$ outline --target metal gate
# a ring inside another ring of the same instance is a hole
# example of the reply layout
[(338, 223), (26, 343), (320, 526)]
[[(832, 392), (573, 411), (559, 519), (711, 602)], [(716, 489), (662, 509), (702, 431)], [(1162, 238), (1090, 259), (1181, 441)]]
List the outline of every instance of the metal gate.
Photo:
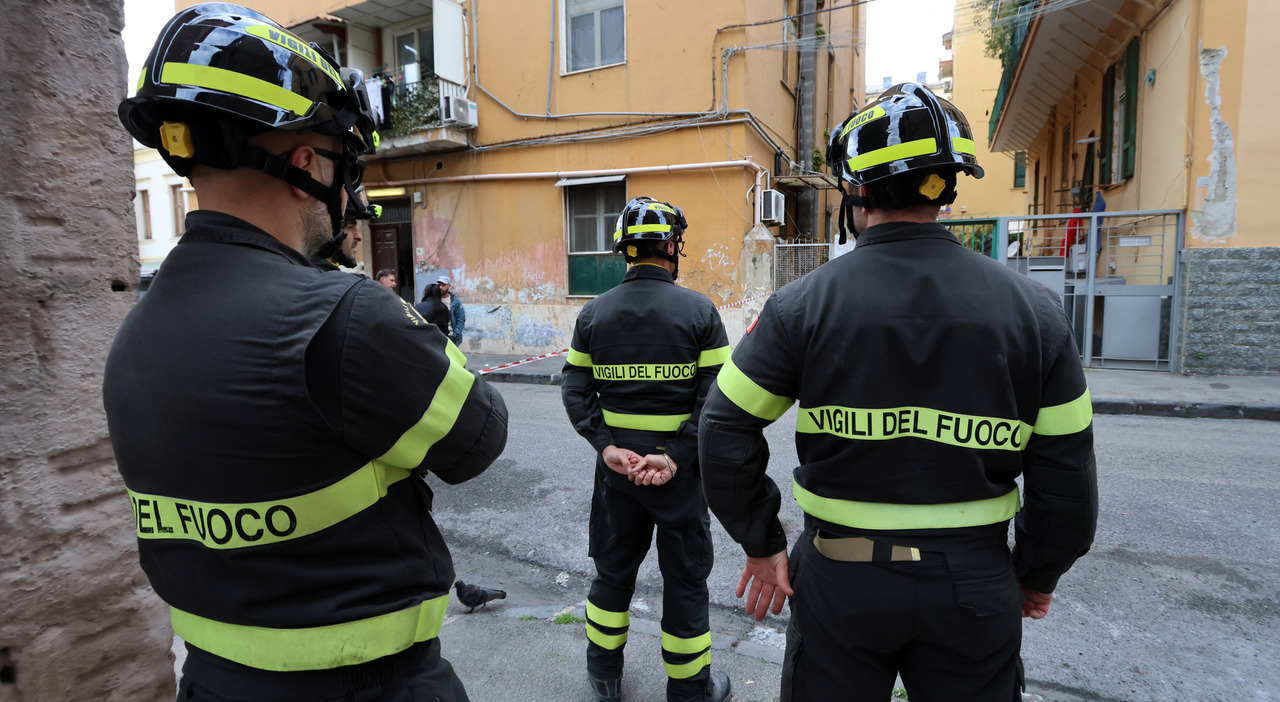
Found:
[(803, 276), (829, 260), (831, 256), (831, 243), (780, 244), (774, 246), (773, 290), (778, 290), (785, 285)]
[(994, 257), (1060, 293), (1085, 366), (1157, 370), (1169, 370), (1179, 315), (1176, 292), (1180, 283), (1176, 260), (1184, 240), (1185, 216), (1181, 210), (1164, 210), (1036, 215), (999, 218)]

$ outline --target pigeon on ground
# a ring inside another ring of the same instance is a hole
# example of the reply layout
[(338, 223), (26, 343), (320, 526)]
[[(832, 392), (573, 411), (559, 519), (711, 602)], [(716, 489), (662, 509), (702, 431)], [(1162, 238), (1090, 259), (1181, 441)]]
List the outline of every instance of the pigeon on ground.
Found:
[(467, 613), (471, 613), (476, 607), (484, 607), (490, 600), (503, 599), (507, 596), (505, 591), (485, 588), (479, 585), (467, 584), (459, 580), (454, 583), (459, 602), (468, 607)]

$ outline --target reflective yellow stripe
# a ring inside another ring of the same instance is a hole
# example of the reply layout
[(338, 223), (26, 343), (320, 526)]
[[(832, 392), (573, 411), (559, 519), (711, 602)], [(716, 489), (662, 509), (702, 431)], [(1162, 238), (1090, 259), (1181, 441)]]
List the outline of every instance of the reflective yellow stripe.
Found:
[(145, 81), (147, 71), (147, 67), (144, 66), (141, 71), (135, 90), (135, 92), (140, 91)]
[(465, 368), (467, 361), (465, 354), (455, 345), (451, 344), (446, 344), (445, 351), (447, 356), (453, 364)]
[(717, 385), (727, 398), (744, 411), (757, 417), (772, 422), (782, 416), (793, 403), (793, 399), (772, 393), (761, 387), (740, 370), (730, 358), (723, 366), (717, 377)]
[(570, 348), (566, 359), (569, 364), (582, 367), (593, 367), (592, 355)]
[(653, 381), (686, 380), (696, 377), (697, 373), (697, 365), (693, 363), (687, 364), (641, 364), (597, 365), (593, 367), (593, 375), (596, 379), (605, 380), (630, 380)]
[(1019, 451), (1024, 448), (1033, 426), (1018, 420), (943, 412), (935, 409), (920, 407), (908, 407), (873, 409), (825, 406), (810, 408), (801, 408), (797, 417), (797, 432), (811, 434), (824, 433), (849, 439), (878, 440), (904, 438), (915, 438), (968, 448)]
[(710, 632), (691, 638), (681, 638), (664, 632), (662, 633), (661, 646), (666, 651), (678, 654), (693, 654), (709, 649), (712, 643), (711, 633)]
[(245, 32), (272, 42), (300, 56), (324, 72), (344, 89), (347, 87), (340, 74), (334, 67), (306, 43), (299, 42), (296, 38), (266, 25), (254, 25), (247, 28)]
[(1020, 502), (1017, 488), (1000, 497), (967, 502), (925, 505), (864, 502), (822, 497), (810, 492), (793, 480), (793, 493), (797, 503), (805, 513), (826, 521), (854, 528), (880, 530), (956, 528), (992, 524), (1010, 519), (1017, 513)]
[(676, 432), (682, 423), (691, 418), (692, 414), (672, 415), (652, 415), (624, 414), (603, 410), (602, 411), (606, 425), (615, 428), (662, 432)]
[(586, 611), (588, 619), (602, 626), (614, 628), (623, 628), (629, 626), (629, 610), (620, 612), (609, 611), (601, 608), (592, 603), (588, 600)]
[(452, 429), (475, 381), (475, 376), (465, 368), (465, 358), (452, 344), (446, 344), (446, 351), (452, 362), (436, 391), (429, 406), (420, 420), (406, 431), (396, 443), (377, 461), (410, 469), (420, 465), (429, 449)]
[(227, 659), (253, 668), (276, 671), (292, 671), (329, 669), (371, 661), (405, 650), (414, 644), (438, 637), (450, 599), (446, 594), (402, 610), (355, 621), (316, 627), (280, 629), (232, 624), (208, 619), (171, 607), (171, 619), (174, 633), (193, 645)]
[(1042, 435), (1055, 436), (1066, 435), (1079, 432), (1090, 426), (1092, 419), (1092, 407), (1090, 393), (1087, 387), (1085, 391), (1079, 398), (1064, 404), (1041, 408), (1034, 428), (1034, 433)]
[(654, 202), (646, 204), (647, 209), (665, 212), (672, 214), (676, 214), (676, 211), (672, 208), (662, 203)]
[(697, 363), (698, 367), (706, 367), (718, 365), (722, 365), (730, 359), (731, 355), (731, 348), (727, 345), (718, 348), (702, 351), (699, 356)]
[(711, 661), (711, 653), (708, 651), (690, 662), (682, 664), (674, 664), (664, 661), (664, 666), (669, 677), (676, 679), (685, 679), (693, 676), (700, 672), (703, 668), (709, 665)]
[[(672, 228), (670, 224), (649, 224), (647, 225), (636, 225), (625, 228), (627, 233), (632, 234), (655, 232), (670, 232)], [(623, 231), (624, 230), (620, 229), (615, 231), (614, 236), (615, 241), (621, 238)]]
[(217, 90), (247, 97), (304, 116), (310, 111), (314, 103), (301, 95), (268, 82), (233, 71), (214, 67), (171, 62), (166, 62), (163, 67), (160, 82), (166, 83), (189, 85)]
[(346, 520), (373, 505), (386, 494), (389, 486), (409, 476), (409, 471), (374, 461), (333, 484), (308, 494), (270, 501), (246, 503), (215, 503), (191, 501), (128, 491), (135, 518), (137, 536), (141, 539), (181, 539), (198, 541), (205, 547), (216, 549), (232, 549), (273, 544), (313, 534)]
[(953, 137), (951, 141), (953, 149), (956, 153), (962, 153), (972, 155), (976, 155), (976, 148), (973, 140), (959, 137)]
[(893, 145), (874, 150), (848, 159), (848, 165), (850, 170), (855, 172), (862, 169), (920, 155), (932, 154), (937, 152), (937, 142), (933, 137)]
[(627, 642), (628, 632), (624, 632), (620, 634), (614, 635), (605, 634), (595, 627), (590, 622), (586, 622), (586, 629), (587, 638), (592, 642), (603, 648), (610, 650), (615, 650), (623, 646)]
[(886, 115), (885, 109), (878, 105), (869, 108), (858, 114), (854, 119), (850, 120), (841, 133), (842, 138), (850, 132), (866, 123)]

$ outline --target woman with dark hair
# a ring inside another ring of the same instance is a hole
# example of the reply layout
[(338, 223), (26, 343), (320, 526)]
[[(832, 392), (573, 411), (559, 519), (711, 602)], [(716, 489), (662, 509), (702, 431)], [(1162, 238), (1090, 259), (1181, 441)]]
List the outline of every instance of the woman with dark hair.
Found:
[(435, 325), (447, 336), (451, 334), (451, 310), (443, 301), (440, 286), (436, 283), (431, 283), (424, 289), (422, 300), (414, 307), (426, 321)]

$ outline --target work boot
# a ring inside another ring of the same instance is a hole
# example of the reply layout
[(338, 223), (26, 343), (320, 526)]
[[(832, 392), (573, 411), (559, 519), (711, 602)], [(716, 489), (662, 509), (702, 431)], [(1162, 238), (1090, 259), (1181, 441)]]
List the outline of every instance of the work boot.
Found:
[(731, 687), (731, 683), (729, 677), (725, 673), (717, 671), (712, 671), (708, 680), (706, 699), (709, 702), (725, 702), (730, 699)]
[(621, 676), (609, 679), (600, 679), (595, 677), (589, 673), (588, 678), (595, 696), (596, 702), (621, 702), (622, 698), (621, 691)]

